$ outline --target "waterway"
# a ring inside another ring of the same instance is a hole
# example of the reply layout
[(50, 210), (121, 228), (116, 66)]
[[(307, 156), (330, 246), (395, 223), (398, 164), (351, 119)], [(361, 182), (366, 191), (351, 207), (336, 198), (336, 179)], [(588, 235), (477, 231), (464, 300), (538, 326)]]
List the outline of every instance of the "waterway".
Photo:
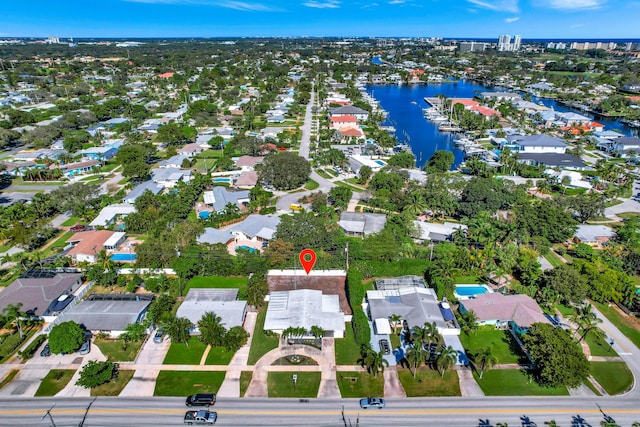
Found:
[[(373, 96), (388, 113), (387, 120), (382, 124), (387, 125), (393, 125), (396, 129), (395, 135), (399, 142), (408, 144), (416, 157), (417, 166), (421, 168), (432, 156), (436, 150), (445, 150), (453, 152), (455, 158), (453, 168), (457, 167), (464, 159), (464, 152), (454, 146), (455, 133), (439, 132), (436, 124), (424, 118), (422, 109), (429, 107), (424, 100), (425, 97), (434, 97), (441, 94), (449, 98), (471, 98), (479, 92), (488, 91), (496, 91), (496, 89), (477, 84), (469, 81), (459, 80), (460, 81), (437, 84), (400, 85), (367, 85), (367, 92)], [(606, 130), (616, 130), (628, 136), (633, 135), (635, 131), (617, 120), (602, 118), (595, 119), (604, 125)], [(533, 98), (533, 102), (539, 102), (558, 111), (574, 111), (592, 117), (586, 113), (571, 109), (551, 99), (541, 99)]]

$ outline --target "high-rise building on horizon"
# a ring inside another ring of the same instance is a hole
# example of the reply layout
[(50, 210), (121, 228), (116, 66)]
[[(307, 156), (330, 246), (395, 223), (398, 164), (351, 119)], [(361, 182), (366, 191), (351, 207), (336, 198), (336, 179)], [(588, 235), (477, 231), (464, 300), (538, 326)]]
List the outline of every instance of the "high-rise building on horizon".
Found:
[(498, 42), (497, 50), (501, 52), (517, 51), (520, 50), (521, 44), (521, 40), (522, 40), (520, 35), (515, 35), (513, 39), (513, 44), (511, 41), (511, 36), (507, 34), (508, 35), (500, 35)]

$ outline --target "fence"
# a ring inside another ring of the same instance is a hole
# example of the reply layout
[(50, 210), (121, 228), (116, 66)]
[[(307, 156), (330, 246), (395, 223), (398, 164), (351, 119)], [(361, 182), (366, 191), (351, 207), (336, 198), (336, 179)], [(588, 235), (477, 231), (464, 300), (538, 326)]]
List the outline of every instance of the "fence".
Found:
[(82, 299), (85, 294), (94, 286), (95, 282), (93, 281), (87, 283), (87, 285), (80, 289), (73, 302), (65, 307), (56, 317), (54, 321), (49, 324), (45, 329), (44, 332), (48, 334), (53, 327), (58, 324), (61, 323), (65, 313), (70, 310), (73, 306), (77, 305)]

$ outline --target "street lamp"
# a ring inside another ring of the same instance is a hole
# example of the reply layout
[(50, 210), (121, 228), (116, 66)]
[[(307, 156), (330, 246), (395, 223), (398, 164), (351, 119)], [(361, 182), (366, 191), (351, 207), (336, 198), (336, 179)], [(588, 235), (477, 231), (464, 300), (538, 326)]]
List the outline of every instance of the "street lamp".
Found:
[(52, 427), (57, 427), (55, 423), (51, 414), (51, 410), (55, 407), (56, 403), (54, 403), (52, 407), (46, 411), (45, 416), (44, 414), (41, 418), (42, 421), (45, 417), (49, 416), (51, 424)]

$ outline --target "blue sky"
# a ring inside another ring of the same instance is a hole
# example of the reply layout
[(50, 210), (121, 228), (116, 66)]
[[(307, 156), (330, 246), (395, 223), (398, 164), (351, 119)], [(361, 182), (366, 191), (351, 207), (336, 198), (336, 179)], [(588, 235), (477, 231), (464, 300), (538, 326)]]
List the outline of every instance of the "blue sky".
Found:
[(44, 0), (1, 0), (0, 37), (26, 36), (46, 37), (54, 35), (60, 37), (207, 37), (254, 36), (398, 36), (496, 38), (500, 34), (521, 34), (523, 38), (640, 38), (637, 24), (640, 13), (640, 0), (346, 0)]

